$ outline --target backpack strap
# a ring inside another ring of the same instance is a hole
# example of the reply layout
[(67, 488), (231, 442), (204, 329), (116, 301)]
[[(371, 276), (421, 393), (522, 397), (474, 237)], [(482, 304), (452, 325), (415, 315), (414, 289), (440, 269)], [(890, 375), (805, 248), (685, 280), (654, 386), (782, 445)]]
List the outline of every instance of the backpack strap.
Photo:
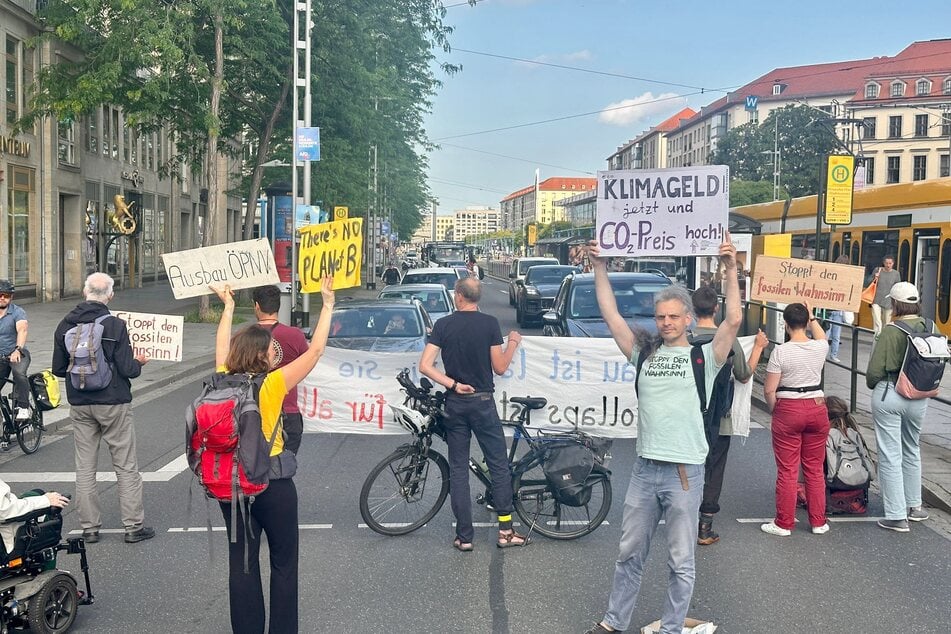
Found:
[(635, 389), (635, 396), (638, 393), (640, 372), (642, 367), (652, 352), (649, 346), (642, 346), (639, 350), (636, 362)]
[(707, 399), (705, 377), (705, 360), (703, 351), (701, 345), (691, 345), (691, 366), (698, 396), (700, 400), (702, 414), (706, 415), (709, 403)]

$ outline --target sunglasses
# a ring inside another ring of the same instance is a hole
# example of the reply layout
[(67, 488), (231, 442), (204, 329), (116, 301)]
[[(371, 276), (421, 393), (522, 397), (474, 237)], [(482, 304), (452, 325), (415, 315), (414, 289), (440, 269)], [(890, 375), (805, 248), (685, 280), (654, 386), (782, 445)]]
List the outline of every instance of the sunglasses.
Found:
[(0, 292), (0, 299), (8, 299), (12, 298), (13, 294), (12, 293), (4, 292)]

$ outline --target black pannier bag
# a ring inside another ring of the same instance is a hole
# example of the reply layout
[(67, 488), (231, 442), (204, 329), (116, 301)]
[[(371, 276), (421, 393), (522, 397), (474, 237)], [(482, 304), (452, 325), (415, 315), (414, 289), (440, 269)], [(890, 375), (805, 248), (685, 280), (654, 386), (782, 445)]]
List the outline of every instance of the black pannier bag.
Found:
[(596, 459), (594, 452), (583, 444), (574, 442), (554, 444), (547, 449), (542, 465), (543, 471), (556, 499), (562, 504), (576, 507), (586, 505), (591, 497), (591, 488), (586, 482), (594, 467)]

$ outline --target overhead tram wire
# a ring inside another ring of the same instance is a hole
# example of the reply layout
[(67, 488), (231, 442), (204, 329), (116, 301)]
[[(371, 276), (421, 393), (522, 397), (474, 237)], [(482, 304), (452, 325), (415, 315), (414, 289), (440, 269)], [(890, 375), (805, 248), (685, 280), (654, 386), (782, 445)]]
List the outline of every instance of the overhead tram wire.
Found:
[(437, 149), (446, 148), (453, 148), (487, 155), (531, 164), (538, 166), (550, 167), (556, 169), (595, 176), (595, 172), (588, 170), (583, 170), (542, 162), (535, 160), (512, 156), (459, 145), (450, 143), (440, 143)]
[(478, 185), (474, 185), (460, 182), (447, 180), (433, 177), (429, 177), (427, 180), (441, 185), (458, 187), (468, 189), (483, 191), (496, 194), (507, 194), (510, 192), (490, 188)]

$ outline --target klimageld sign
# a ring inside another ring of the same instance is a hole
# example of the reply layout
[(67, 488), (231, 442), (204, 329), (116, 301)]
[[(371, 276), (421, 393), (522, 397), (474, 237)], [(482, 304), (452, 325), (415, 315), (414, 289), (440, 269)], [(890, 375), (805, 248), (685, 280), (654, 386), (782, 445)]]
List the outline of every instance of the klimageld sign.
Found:
[(727, 166), (703, 166), (658, 170), (607, 171), (598, 173), (596, 238), (604, 256), (622, 256), (665, 255), (669, 256), (716, 255), (728, 225), (729, 207), (729, 170)]

